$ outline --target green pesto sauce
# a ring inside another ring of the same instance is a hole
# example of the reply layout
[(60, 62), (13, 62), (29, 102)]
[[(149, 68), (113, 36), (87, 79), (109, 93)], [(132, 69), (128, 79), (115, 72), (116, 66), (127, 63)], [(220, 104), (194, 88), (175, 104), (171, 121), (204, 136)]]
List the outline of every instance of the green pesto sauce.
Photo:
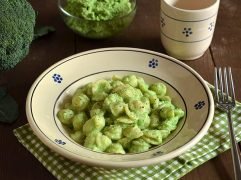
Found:
[(66, 10), (72, 14), (78, 17), (83, 18), (87, 20), (98, 20), (96, 21), (105, 20), (109, 20), (114, 18), (115, 17), (120, 17), (125, 15), (131, 12), (132, 8), (132, 6), (129, 0), (79, 0), (67, 0)]
[(65, 10), (72, 15), (73, 15), (79, 18), (67, 17), (65, 19), (66, 24), (73, 30), (81, 35), (85, 37), (99, 39), (109, 37), (114, 35), (118, 33), (125, 28), (130, 24), (134, 16), (135, 12), (131, 12), (134, 6), (129, 0), (67, 0), (66, 7), (65, 5)]

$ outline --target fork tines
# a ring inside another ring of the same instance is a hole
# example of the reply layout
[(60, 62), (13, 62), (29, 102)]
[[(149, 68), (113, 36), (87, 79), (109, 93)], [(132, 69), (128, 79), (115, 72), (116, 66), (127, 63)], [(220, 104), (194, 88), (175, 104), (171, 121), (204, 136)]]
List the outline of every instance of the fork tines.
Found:
[(235, 96), (233, 80), (232, 75), (231, 67), (222, 67), (224, 68), (219, 67), (215, 67), (214, 85), (215, 87), (215, 98), (217, 102), (226, 102), (226, 104), (229, 100), (229, 95), (231, 98), (231, 102), (235, 103)]

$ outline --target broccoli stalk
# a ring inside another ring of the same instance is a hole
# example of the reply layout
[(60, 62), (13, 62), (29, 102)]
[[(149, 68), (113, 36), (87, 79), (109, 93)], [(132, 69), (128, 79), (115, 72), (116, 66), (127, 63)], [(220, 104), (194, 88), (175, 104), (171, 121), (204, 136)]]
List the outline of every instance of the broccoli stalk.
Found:
[(36, 17), (35, 12), (30, 4), (25, 0), (0, 0), (0, 71), (8, 70), (14, 67), (27, 55), (29, 51), (29, 47), (34, 37), (34, 33), (35, 19)]

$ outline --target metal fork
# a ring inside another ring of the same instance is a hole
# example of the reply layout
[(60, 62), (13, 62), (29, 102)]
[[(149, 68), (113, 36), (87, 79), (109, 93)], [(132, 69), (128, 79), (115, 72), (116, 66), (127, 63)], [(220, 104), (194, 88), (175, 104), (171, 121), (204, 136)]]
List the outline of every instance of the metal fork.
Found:
[(227, 67), (221, 68), (215, 68), (214, 82), (215, 88), (215, 98), (216, 106), (221, 110), (226, 112), (227, 114), (228, 123), (231, 146), (232, 159), (233, 161), (235, 179), (237, 180), (241, 180), (241, 163), (240, 156), (237, 143), (235, 137), (233, 125), (231, 117), (231, 114), (232, 110), (235, 106), (235, 96), (234, 87), (231, 69), (230, 67), (226, 68)]

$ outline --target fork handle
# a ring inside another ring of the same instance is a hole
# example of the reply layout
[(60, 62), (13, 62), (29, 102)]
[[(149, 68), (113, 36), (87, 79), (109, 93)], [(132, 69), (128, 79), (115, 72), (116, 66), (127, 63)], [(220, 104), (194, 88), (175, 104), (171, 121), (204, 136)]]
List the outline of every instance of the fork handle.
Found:
[(233, 163), (234, 169), (235, 180), (241, 180), (241, 160), (238, 147), (235, 137), (233, 125), (231, 118), (231, 112), (230, 109), (227, 113), (228, 119), (228, 124), (230, 136), (231, 146), (231, 150)]

